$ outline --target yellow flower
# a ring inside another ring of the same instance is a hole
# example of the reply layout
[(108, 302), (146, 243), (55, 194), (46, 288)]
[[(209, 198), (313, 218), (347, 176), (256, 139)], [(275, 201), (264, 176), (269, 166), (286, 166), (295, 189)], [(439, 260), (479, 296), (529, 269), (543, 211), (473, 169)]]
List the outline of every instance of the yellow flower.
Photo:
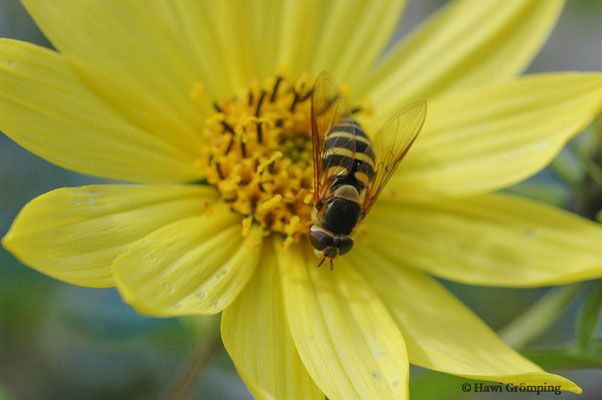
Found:
[[(368, 2), (280, 1), (173, 1), (24, 0), (26, 7), (58, 51), (8, 39), (0, 39), (0, 129), (22, 146), (56, 164), (84, 173), (146, 186), (105, 185), (59, 189), (36, 198), (21, 211), (2, 244), (26, 264), (60, 280), (89, 287), (116, 286), (128, 303), (142, 312), (161, 316), (222, 313), (222, 339), (241, 376), (257, 398), (407, 399), (409, 363), (470, 378), (512, 383), (559, 385), (578, 394), (581, 388), (565, 378), (547, 373), (505, 345), (495, 333), (426, 273), (477, 285), (524, 287), (568, 283), (602, 276), (602, 228), (565, 212), (495, 191), (530, 176), (545, 166), (568, 140), (591, 120), (602, 105), (602, 74), (548, 73), (516, 79), (545, 39), (562, 7), (563, 1), (455, 1), (437, 13), (381, 61), (376, 60), (396, 26), (404, 1)], [(353, 251), (337, 260), (335, 271), (319, 268), (302, 232), (306, 209), (299, 193), (312, 166), (306, 162), (309, 76), (326, 69), (348, 87), (353, 105), (370, 103), (374, 114), (362, 118), (369, 131), (415, 98), (427, 98), (429, 110), (424, 130), (388, 186), (395, 196), (383, 196), (367, 218)]]

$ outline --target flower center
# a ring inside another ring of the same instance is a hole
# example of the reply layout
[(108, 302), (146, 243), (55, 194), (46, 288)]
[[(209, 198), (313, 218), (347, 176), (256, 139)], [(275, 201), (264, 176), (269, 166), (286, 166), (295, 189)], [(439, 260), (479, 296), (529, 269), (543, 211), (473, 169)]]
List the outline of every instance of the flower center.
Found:
[(289, 245), (299, 233), (306, 234), (310, 224), (313, 205), (313, 164), (311, 130), (311, 98), (313, 82), (307, 73), (294, 83), (283, 76), (269, 78), (262, 84), (254, 80), (234, 97), (213, 104), (216, 113), (206, 120), (205, 137), (212, 145), (207, 147), (203, 155), (208, 182), (216, 187), (222, 198), (234, 210), (246, 216), (243, 222), (242, 235), (246, 236), (253, 222), (258, 223), (267, 235), (271, 232), (286, 234)]
[(205, 150), (203, 159), (206, 165), (207, 181), (216, 187), (222, 198), (236, 211), (248, 217), (243, 220), (243, 235), (247, 234), (253, 221), (261, 225), (266, 233), (280, 232), (291, 238), (306, 231), (313, 207), (311, 192), (313, 184), (313, 169), (310, 118), (310, 103), (312, 83), (307, 74), (294, 83), (283, 77), (269, 78), (261, 85), (256, 81), (239, 92), (237, 96), (214, 104), (216, 114), (207, 119), (204, 135), (213, 144)]

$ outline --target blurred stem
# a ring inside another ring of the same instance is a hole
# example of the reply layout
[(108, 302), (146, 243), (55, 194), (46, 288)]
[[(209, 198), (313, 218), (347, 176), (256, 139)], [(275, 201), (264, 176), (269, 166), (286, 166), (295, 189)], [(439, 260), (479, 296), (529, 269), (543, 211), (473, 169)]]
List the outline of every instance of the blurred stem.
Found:
[(410, 390), (410, 398), (413, 400), (429, 400), (433, 399), (442, 400), (453, 400), (466, 397), (467, 393), (462, 392), (460, 389), (463, 383), (470, 382), (478, 382), (467, 378), (451, 375), (435, 371), (427, 371), (411, 379)]
[(602, 364), (602, 352), (599, 348), (601, 343), (594, 341), (595, 349), (583, 349), (573, 345), (566, 346), (561, 348), (547, 349), (529, 350), (522, 352), (523, 355), (540, 366), (546, 369), (577, 369), (592, 368), (599, 369)]
[[(581, 164), (587, 175), (599, 189), (602, 189), (602, 119), (599, 115), (598, 120), (598, 124), (592, 124), (588, 132), (594, 139), (591, 140), (576, 146), (576, 153)], [(600, 148), (596, 151), (592, 151), (593, 146), (596, 141), (598, 142)]]
[(602, 308), (602, 281), (598, 280), (586, 298), (578, 318), (577, 325), (577, 345), (579, 348), (587, 350), (593, 343), (596, 343), (596, 334), (600, 318), (600, 311)]
[(205, 316), (194, 318), (198, 322), (193, 325), (196, 325), (195, 334), (198, 334), (198, 338), (192, 347), (187, 358), (184, 362), (180, 372), (175, 376), (166, 393), (163, 397), (166, 400), (182, 400), (187, 398), (202, 375), (209, 363), (212, 357), (219, 348), (220, 341), (219, 328), (219, 318), (214, 316)]
[(514, 348), (523, 348), (530, 342), (538, 336), (550, 326), (579, 292), (581, 285), (577, 284), (573, 284), (557, 288), (544, 295), (534, 304), (511, 322), (498, 333), (507, 344)]
[(598, 187), (598, 188), (602, 189), (602, 169), (591, 159), (585, 159), (584, 162), (586, 170), (588, 174)]
[(584, 134), (578, 137), (575, 143), (576, 154), (579, 162), (584, 171), (584, 175), (581, 184), (581, 186), (585, 193), (585, 197), (582, 198), (581, 204), (583, 207), (582, 214), (589, 218), (595, 218), (596, 214), (602, 209), (602, 117), (599, 115), (596, 123), (591, 124)]
[[(583, 171), (585, 170), (585, 166), (581, 157), (571, 156), (571, 152), (566, 150), (563, 152), (559, 153), (555, 159), (549, 165), (550, 169), (562, 180), (571, 186), (580, 195), (585, 194), (582, 185)], [(569, 143), (566, 149), (575, 150), (573, 144)]]

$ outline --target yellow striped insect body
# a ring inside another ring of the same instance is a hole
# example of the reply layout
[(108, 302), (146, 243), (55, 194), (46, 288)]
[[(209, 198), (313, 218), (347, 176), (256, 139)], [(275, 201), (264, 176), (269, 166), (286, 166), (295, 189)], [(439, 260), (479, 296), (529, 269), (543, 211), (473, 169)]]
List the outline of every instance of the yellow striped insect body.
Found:
[(353, 246), (353, 236), (359, 223), (364, 219), (389, 179), (415, 140), (424, 122), (426, 114), (426, 102), (422, 100), (415, 102), (389, 119), (375, 136), (373, 142), (352, 115), (343, 98), (334, 79), (328, 73), (322, 72), (316, 81), (313, 89), (311, 114), (314, 169), (314, 206), (309, 234), (309, 239), (316, 252), (322, 259), (318, 266), (326, 259), (330, 259), (330, 268), (333, 269), (333, 259), (350, 251)]

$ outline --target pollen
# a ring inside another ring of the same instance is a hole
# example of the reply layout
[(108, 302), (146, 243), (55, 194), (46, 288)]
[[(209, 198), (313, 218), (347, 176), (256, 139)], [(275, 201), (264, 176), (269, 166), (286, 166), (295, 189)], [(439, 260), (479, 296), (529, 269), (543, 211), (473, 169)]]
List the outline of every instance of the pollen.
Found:
[[(304, 75), (294, 83), (283, 76), (268, 78), (265, 82), (253, 81), (234, 97), (213, 104), (215, 114), (208, 118), (205, 125), (204, 136), (212, 145), (207, 147), (202, 155), (206, 169), (208, 183), (215, 186), (223, 199), (234, 210), (243, 215), (242, 236), (247, 235), (252, 224), (259, 224), (264, 230), (265, 236), (277, 231), (287, 237), (289, 243), (308, 229), (313, 205), (311, 194), (313, 183), (313, 168), (310, 115), (312, 82), (308, 75)], [(193, 88), (194, 93), (201, 89)]]

